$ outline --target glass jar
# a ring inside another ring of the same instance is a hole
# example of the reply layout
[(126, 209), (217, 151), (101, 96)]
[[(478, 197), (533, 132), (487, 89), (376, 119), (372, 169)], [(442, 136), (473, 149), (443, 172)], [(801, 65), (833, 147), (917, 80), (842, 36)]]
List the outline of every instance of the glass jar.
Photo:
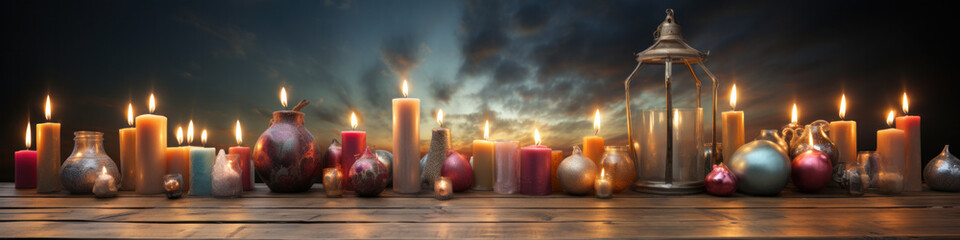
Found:
[[(105, 167), (107, 174), (116, 179), (121, 179), (119, 170), (114, 162), (105, 152), (103, 146), (103, 133), (92, 131), (76, 131), (74, 140), (75, 142), (74, 150), (61, 166), (60, 171), (60, 181), (65, 190), (75, 194), (91, 194), (96, 179)], [(119, 181), (114, 182), (119, 185)]]
[(634, 182), (636, 178), (636, 171), (634, 161), (628, 156), (629, 146), (606, 146), (604, 154), (601, 161), (601, 167), (604, 174), (611, 176), (613, 193), (618, 193), (630, 187)]

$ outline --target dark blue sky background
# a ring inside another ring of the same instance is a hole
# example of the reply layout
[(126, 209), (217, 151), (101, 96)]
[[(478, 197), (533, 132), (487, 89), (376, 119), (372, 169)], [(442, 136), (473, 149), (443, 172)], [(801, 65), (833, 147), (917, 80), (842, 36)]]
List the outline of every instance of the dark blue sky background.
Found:
[[(105, 131), (107, 151), (117, 158), (117, 129), (126, 126), (125, 106), (132, 101), (138, 114), (145, 112), (148, 93), (155, 92), (159, 101), (157, 113), (168, 116), (171, 130), (191, 119), (211, 132), (210, 146), (234, 146), (233, 124), (238, 118), (245, 126), (244, 144), (251, 145), (265, 128), (271, 112), (280, 109), (278, 90), (286, 85), (292, 103), (304, 98), (313, 102), (306, 110), (308, 127), (323, 145), (348, 127), (350, 110), (361, 116), (361, 129), (368, 131), (368, 144), (391, 148), (390, 99), (400, 96), (400, 79), (410, 79), (412, 97), (422, 98), (422, 141), (427, 142), (437, 108), (447, 113), (445, 125), (453, 129), (455, 147), (468, 154), (470, 141), (481, 136), (483, 120), (490, 120), (492, 139), (519, 139), (524, 145), (532, 143), (532, 129), (540, 128), (546, 144), (566, 150), (592, 132), (592, 113), (599, 107), (604, 120), (600, 134), (611, 144), (627, 144), (622, 82), (636, 64), (632, 54), (649, 47), (666, 8), (673, 8), (691, 47), (711, 52), (706, 64), (721, 79), (720, 110), (727, 111), (729, 84), (738, 83), (738, 109), (745, 111), (748, 140), (764, 128), (778, 128), (788, 121), (790, 104), (799, 104), (801, 122), (836, 119), (840, 93), (847, 93), (849, 119), (858, 120), (860, 150), (875, 149), (875, 130), (882, 128), (886, 111), (899, 108), (899, 96), (906, 90), (911, 96), (911, 113), (923, 116), (924, 159), (933, 158), (944, 144), (957, 143), (956, 82), (950, 81), (955, 45), (946, 34), (954, 28), (947, 6), (918, 3), (871, 1), (330, 1), (5, 1), (1, 3), (4, 114), (0, 148), (8, 157), (0, 163), (2, 181), (12, 179), (12, 152), (21, 149), (25, 122), (42, 122), (43, 95), (52, 94), (55, 121), (63, 122), (63, 157), (71, 152), (73, 130)], [(633, 105), (637, 111), (663, 105), (662, 67), (646, 67), (634, 82)], [(686, 72), (676, 71), (675, 102), (682, 107), (693, 107), (693, 83)], [(707, 90), (703, 104), (709, 106)]]

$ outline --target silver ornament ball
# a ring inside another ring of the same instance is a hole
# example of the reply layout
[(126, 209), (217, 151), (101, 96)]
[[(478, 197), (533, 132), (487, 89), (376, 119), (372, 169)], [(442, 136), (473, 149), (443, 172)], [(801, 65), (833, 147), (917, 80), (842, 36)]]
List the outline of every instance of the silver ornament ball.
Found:
[(726, 163), (730, 169), (738, 177), (738, 190), (746, 194), (755, 195), (763, 195), (767, 196), (779, 194), (787, 184), (790, 178), (790, 160), (781, 150), (779, 146), (773, 142), (766, 140), (755, 140), (744, 145), (737, 150)]
[(393, 155), (390, 151), (382, 150), (376, 150), (375, 153), (376, 154), (378, 159), (386, 168), (387, 169), (388, 185), (392, 184), (392, 180), (393, 166), (392, 168)]
[(933, 190), (939, 191), (954, 192), (960, 191), (960, 160), (954, 156), (949, 152), (949, 145), (946, 145), (941, 153), (930, 161), (923, 170), (923, 176), (926, 181), (928, 186)]

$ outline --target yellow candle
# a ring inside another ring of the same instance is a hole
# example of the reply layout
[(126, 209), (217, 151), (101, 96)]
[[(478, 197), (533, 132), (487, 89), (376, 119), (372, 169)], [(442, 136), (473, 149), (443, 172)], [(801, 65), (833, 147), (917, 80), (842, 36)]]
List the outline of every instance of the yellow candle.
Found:
[[(156, 194), (162, 192), (162, 177), (167, 172), (166, 159), (167, 125), (167, 118), (163, 116), (151, 114), (143, 114), (135, 118), (136, 130), (136, 143), (137, 155), (136, 159), (137, 175), (135, 189), (137, 193), (144, 194)], [(156, 100), (151, 93), (149, 104), (151, 113), (155, 110)]]
[(598, 136), (599, 131), (600, 127), (600, 119), (599, 108), (595, 114), (594, 121), (595, 135), (583, 137), (583, 152), (584, 156), (591, 160), (599, 167), (604, 151), (604, 139)]
[[(135, 190), (136, 162), (136, 128), (132, 127), (127, 128), (123, 128), (119, 130), (120, 152), (120, 164), (122, 177), (120, 190), (127, 190), (125, 191)], [(134, 123), (132, 104), (129, 104), (127, 116), (128, 124), (132, 126)]]
[[(61, 188), (59, 173), (61, 163), (60, 146), (60, 123), (55, 123), (49, 122), (45, 123), (37, 124), (37, 193), (44, 193), (59, 192)], [(49, 121), (51, 117), (51, 108), (50, 97), (47, 95), (45, 107), (45, 118)]]
[[(722, 113), (722, 140), (721, 140), (723, 151), (722, 150), (723, 159), (729, 159), (737, 149), (745, 143), (744, 124), (744, 113), (741, 111), (730, 110)], [(735, 109), (737, 96), (736, 89), (736, 85), (734, 84), (731, 91), (730, 98), (730, 105), (732, 109)]]
[(473, 189), (486, 191), (493, 190), (494, 170), (494, 145), (493, 141), (486, 140), (489, 138), (489, 122), (485, 122), (484, 133), (483, 139), (473, 140), (473, 159), (474, 181)]
[(834, 121), (830, 123), (830, 137), (836, 145), (839, 152), (839, 159), (833, 159), (834, 166), (839, 163), (850, 163), (856, 161), (857, 145), (857, 138), (856, 121), (841, 120), (845, 118), (846, 103), (844, 94), (841, 99), (840, 108), (840, 121)]

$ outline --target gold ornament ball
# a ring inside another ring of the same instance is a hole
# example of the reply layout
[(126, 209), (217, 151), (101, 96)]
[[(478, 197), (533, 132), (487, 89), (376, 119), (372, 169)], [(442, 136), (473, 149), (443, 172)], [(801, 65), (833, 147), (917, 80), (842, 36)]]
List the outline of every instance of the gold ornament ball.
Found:
[(579, 148), (575, 148), (574, 153), (570, 156), (564, 159), (557, 168), (557, 172), (558, 180), (564, 191), (572, 195), (583, 195), (588, 194), (594, 190), (594, 182), (598, 174), (598, 169), (595, 163), (583, 155)]

